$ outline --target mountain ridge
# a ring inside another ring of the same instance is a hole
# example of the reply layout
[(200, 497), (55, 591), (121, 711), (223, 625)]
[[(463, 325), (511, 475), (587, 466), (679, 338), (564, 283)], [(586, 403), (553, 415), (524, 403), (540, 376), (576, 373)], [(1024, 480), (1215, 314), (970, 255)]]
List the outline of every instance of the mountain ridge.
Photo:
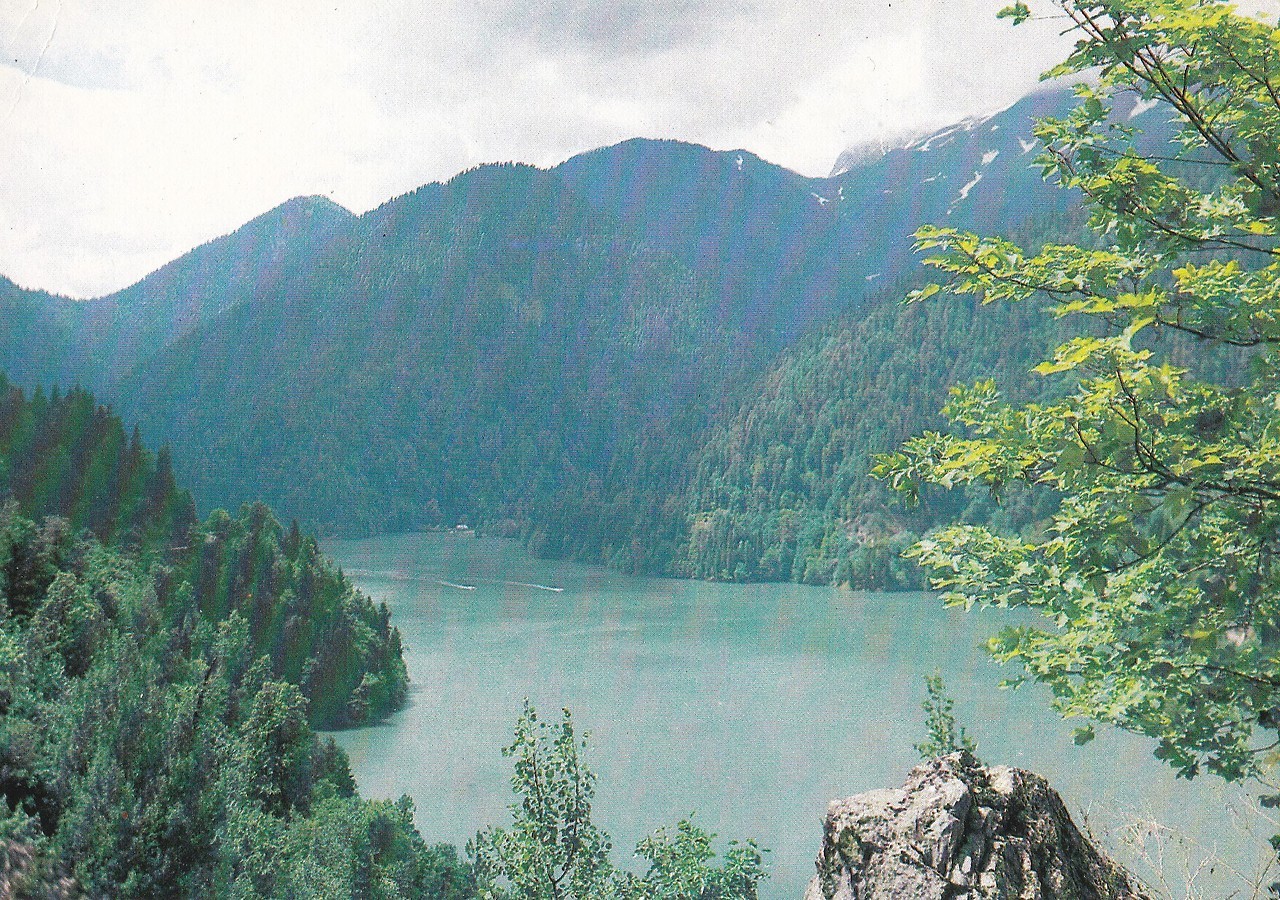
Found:
[[(910, 234), (928, 220), (975, 228), (1064, 215), (1073, 199), (1042, 184), (1025, 147), (1031, 114), (1054, 110), (1044, 96), (1021, 102), (983, 124), (902, 149), (832, 178), (807, 178), (742, 151), (720, 151), (676, 141), (634, 139), (581, 154), (549, 169), (512, 163), (481, 166), (415, 189), (357, 216), (321, 198), (295, 198), (168, 264), (132, 287), (68, 311), (41, 300), (51, 354), (13, 374), (15, 382), (85, 382), (139, 423), (149, 441), (172, 443), (176, 468), (204, 509), (261, 496), (285, 514), (330, 530), (361, 533), (467, 522), (520, 534), (541, 553), (601, 560), (644, 571), (682, 572), (690, 534), (704, 511), (688, 490), (705, 441), (771, 373), (774, 362), (808, 335), (837, 321), (858, 322), (891, 300), (886, 288), (920, 277)], [(687, 572), (735, 578), (739, 569), (689, 563)], [(789, 562), (777, 577), (804, 572)], [(28, 348), (41, 322), (25, 329)]]

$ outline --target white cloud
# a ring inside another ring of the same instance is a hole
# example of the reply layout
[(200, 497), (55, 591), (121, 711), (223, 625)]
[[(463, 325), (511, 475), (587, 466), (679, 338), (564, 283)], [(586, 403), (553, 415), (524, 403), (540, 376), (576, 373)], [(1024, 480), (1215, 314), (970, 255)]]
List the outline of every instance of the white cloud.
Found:
[(993, 19), (1000, 0), (531, 0), (440, 0), (432, 4), (290, 0), (135, 0), (0, 0), (0, 232), (0, 272), (25, 285), (85, 296), (120, 288), (186, 250), (297, 194), (324, 194), (357, 211), (480, 162), (516, 159), (549, 166), (583, 150), (638, 135), (691, 140), (722, 148), (742, 147), (808, 174), (825, 174), (841, 149), (853, 142), (940, 123), (1007, 104), (1034, 84), (1036, 74), (1064, 52), (1052, 25), (1010, 27)]

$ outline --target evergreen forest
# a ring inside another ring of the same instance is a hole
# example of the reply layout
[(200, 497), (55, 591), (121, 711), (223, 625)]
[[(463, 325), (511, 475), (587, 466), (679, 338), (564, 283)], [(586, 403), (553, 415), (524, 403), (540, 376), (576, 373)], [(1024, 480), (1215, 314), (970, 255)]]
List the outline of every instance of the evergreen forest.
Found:
[[(1013, 227), (1059, 238), (1080, 228), (1072, 195), (1044, 185), (1033, 167), (1032, 117), (1068, 110), (1070, 93), (1054, 89), (823, 179), (804, 178), (746, 152), (718, 152), (680, 142), (635, 140), (577, 156), (552, 170), (512, 164), (484, 166), (410, 192), (358, 217), (321, 198), (295, 199), (106, 298), (75, 302), (0, 282), (0, 308), (13, 327), (0, 336), (0, 365), (24, 388), (81, 385), (114, 404), (152, 442), (173, 447), (173, 467), (203, 513), (259, 500), (322, 534), (367, 535), (462, 524), (522, 539), (539, 556), (604, 562), (625, 571), (743, 581), (790, 580), (892, 587), (916, 582), (893, 557), (924, 525), (904, 518), (864, 476), (871, 455), (933, 422), (950, 384), (995, 367), (1010, 383), (1023, 381), (1053, 329), (1029, 314), (1007, 324), (1026, 333), (1026, 343), (999, 341), (1000, 324), (959, 310), (900, 310), (898, 300), (926, 277), (912, 251), (912, 231), (923, 222), (940, 219), (976, 227)], [(850, 405), (872, 400), (850, 421)]]
[[(457, 847), (418, 832), (415, 801), (361, 798), (348, 756), (325, 731), (382, 724), (410, 706), (408, 650), (387, 605), (368, 597), (320, 549), (328, 537), (457, 530), (518, 539), (534, 555), (652, 576), (935, 591), (949, 608), (997, 612), (984, 651), (1014, 674), (1002, 687), (1036, 684), (1082, 748), (1106, 733), (1138, 739), (1183, 780), (1210, 778), (1245, 787), (1259, 810), (1280, 808), (1280, 27), (1218, 0), (1044, 0), (1076, 41), (1043, 92), (876, 155), (849, 155), (830, 177), (806, 178), (745, 152), (637, 138), (544, 168), (512, 163), (479, 166), (356, 215), (323, 198), (296, 198), (106, 297), (76, 301), (0, 281), (0, 856), (0, 897), (438, 898), (452, 900), (758, 900), (769, 873), (767, 851), (751, 840), (720, 840), (689, 815), (637, 842), (630, 865), (596, 815), (592, 741), (568, 711), (514, 710), (508, 815)], [(924, 758), (975, 750), (938, 673), (926, 679)], [(857, 692), (807, 669), (826, 634), (805, 635), (802, 647), (753, 646), (797, 697), (809, 681), (843, 704)], [(1280, 897), (1278, 834), (1252, 895)], [(728, 665), (728, 638), (710, 663), (725, 668), (724, 695), (759, 697)], [(859, 611), (849, 592), (787, 589)], [(986, 886), (949, 882), (937, 896), (986, 897)], [(999, 14), (1019, 26), (1040, 13), (1017, 1)], [(542, 593), (511, 620), (535, 632)], [(492, 580), (558, 597), (563, 586)], [(703, 651), (686, 641), (673, 680)], [(853, 842), (837, 850), (866, 861), (874, 848)], [(799, 612), (784, 598), (770, 627)], [(608, 641), (635, 624), (616, 616)]]
[[(559, 865), (577, 881), (578, 896), (684, 900), (753, 900), (766, 869), (755, 845), (730, 845), (718, 866), (710, 835), (687, 820), (646, 840), (638, 851), (651, 867), (643, 877), (612, 869), (609, 836), (590, 823), (590, 771), (567, 714), (558, 740), (527, 708), (510, 751), (533, 754), (532, 769), (516, 767), (516, 791), (538, 788), (534, 819), (479, 836), (472, 862), (450, 844), (427, 845), (414, 825), (414, 801), (369, 801), (359, 797), (345, 752), (316, 730), (371, 723), (404, 705), (408, 683), (400, 639), (387, 610), (356, 590), (294, 522), (286, 529), (263, 504), (246, 505), (235, 518), (220, 509), (199, 522), (190, 495), (175, 483), (168, 450), (151, 453), (114, 413), (84, 390), (29, 396), (0, 376), (0, 472), (6, 495), (0, 510), (0, 846), (0, 893), (14, 897), (439, 898), (507, 897), (498, 881), (526, 870), (547, 839), (544, 831), (595, 834), (589, 853), (567, 836)], [(536, 760), (553, 748), (556, 758), (544, 771)]]

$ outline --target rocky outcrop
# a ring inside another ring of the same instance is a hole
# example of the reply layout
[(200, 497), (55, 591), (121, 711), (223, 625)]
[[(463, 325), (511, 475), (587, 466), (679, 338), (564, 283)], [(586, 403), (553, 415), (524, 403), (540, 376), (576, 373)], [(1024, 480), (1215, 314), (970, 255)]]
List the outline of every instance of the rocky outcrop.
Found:
[(1060, 796), (1038, 775), (1011, 767), (984, 767), (971, 754), (959, 752), (917, 766), (901, 789), (872, 791), (830, 804), (816, 874), (806, 891), (805, 900), (1150, 900), (1151, 896), (1132, 876), (1098, 849), (1076, 828)]
[(73, 898), (83, 896), (72, 879), (54, 874), (31, 843), (14, 840), (0, 841), (0, 900), (69, 900)]

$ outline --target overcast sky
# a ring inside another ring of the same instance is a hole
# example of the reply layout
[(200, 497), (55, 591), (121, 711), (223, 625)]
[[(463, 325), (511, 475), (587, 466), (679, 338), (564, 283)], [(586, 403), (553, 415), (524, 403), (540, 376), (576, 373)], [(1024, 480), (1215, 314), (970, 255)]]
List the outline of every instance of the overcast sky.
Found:
[(322, 193), (358, 213), (424, 183), (484, 162), (516, 160), (549, 166), (581, 151), (635, 136), (679, 138), (721, 149), (742, 148), (806, 174), (825, 175), (845, 146), (1000, 108), (1035, 87), (1037, 75), (1066, 51), (1055, 22), (1014, 27), (993, 18), (1003, 0), (420, 0), (328, 0), (0, 0), (0, 272), (22, 285), (83, 297), (120, 289), (193, 246), (229, 231), (293, 195)]

